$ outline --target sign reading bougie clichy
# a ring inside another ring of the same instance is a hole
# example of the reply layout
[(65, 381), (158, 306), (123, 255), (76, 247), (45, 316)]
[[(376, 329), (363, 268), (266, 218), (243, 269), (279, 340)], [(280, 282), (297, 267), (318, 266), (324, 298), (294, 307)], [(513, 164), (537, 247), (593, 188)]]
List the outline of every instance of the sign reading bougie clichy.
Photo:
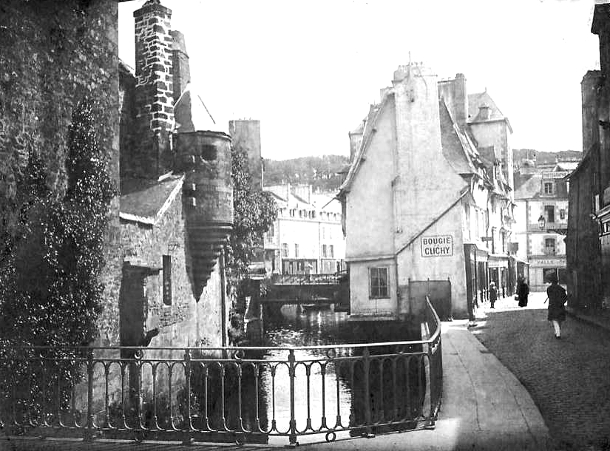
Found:
[(422, 237), (421, 246), (421, 253), (422, 257), (444, 257), (453, 255), (453, 239), (451, 235), (440, 235), (436, 236), (428, 236)]

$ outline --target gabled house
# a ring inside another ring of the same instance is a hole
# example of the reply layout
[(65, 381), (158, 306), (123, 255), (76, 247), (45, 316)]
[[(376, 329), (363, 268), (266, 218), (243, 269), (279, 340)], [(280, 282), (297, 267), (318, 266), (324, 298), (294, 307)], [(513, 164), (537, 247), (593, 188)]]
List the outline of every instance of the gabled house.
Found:
[[(366, 119), (350, 135), (353, 156), (349, 171), (339, 193), (344, 212), (343, 217), (346, 236), (346, 260), (350, 277), (351, 319), (399, 319), (421, 314), (426, 293), (434, 299), (443, 316), (465, 317), (486, 297), (488, 283), (492, 278), (509, 292), (509, 244), (512, 219), (511, 179), (507, 179), (500, 147), (492, 140), (481, 148), (468, 124), (468, 100), (464, 75), (458, 74), (455, 80), (438, 83), (435, 75), (422, 64), (408, 64), (395, 70), (392, 87), (381, 90), (381, 103), (372, 106)], [(476, 126), (485, 121), (475, 118)]]
[(517, 256), (522, 261), (527, 262), (527, 276), (531, 291), (545, 291), (551, 276), (556, 276), (561, 284), (567, 284), (566, 259), (566, 247), (564, 239), (567, 232), (568, 220), (568, 188), (567, 177), (578, 163), (573, 161), (566, 162), (558, 161), (553, 166), (547, 165), (528, 164), (514, 174), (515, 184), (515, 225), (513, 229), (515, 240), (518, 245)]

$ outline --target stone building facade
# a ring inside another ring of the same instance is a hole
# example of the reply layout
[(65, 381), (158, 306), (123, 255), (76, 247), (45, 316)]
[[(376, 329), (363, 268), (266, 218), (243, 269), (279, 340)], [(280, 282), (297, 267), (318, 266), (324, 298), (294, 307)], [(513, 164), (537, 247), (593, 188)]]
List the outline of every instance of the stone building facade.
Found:
[[(114, 180), (118, 180), (119, 163), (118, 70), (118, 16), (116, 0), (94, 0), (87, 2), (68, 0), (62, 2), (7, 0), (0, 3), (0, 202), (3, 217), (10, 223), (11, 207), (16, 201), (16, 187), (18, 178), (27, 163), (29, 151), (39, 154), (48, 169), (48, 186), (58, 198), (64, 195), (66, 174), (64, 163), (66, 157), (68, 130), (75, 106), (87, 96), (93, 101), (99, 145), (106, 151), (110, 159), (110, 171)], [(115, 217), (118, 209), (118, 201), (113, 206)]]
[(599, 4), (595, 6), (591, 32), (599, 36), (600, 70), (586, 72), (581, 84), (582, 97), (583, 159), (577, 168), (569, 177), (570, 188), (569, 199), (570, 214), (568, 223), (567, 254), (569, 304), (573, 307), (598, 309), (610, 305), (610, 52), (610, 4)]
[(345, 269), (345, 240), (341, 225), (341, 204), (330, 195), (312, 192), (312, 186), (284, 184), (263, 187), (265, 191), (272, 193), (278, 209), (278, 216), (264, 238), (265, 266), (266, 273), (285, 274), (333, 274)]
[[(453, 80), (439, 82), (431, 69), (419, 64), (408, 64), (395, 70), (392, 87), (383, 89), (381, 103), (372, 106), (364, 123), (350, 134), (351, 148), (356, 149), (349, 172), (340, 190), (346, 234), (346, 258), (350, 280), (351, 319), (400, 319), (421, 314), (425, 297), (435, 286), (444, 293), (439, 301), (451, 304), (443, 314), (464, 317), (471, 313), (474, 305), (485, 298), (490, 279), (509, 292), (510, 231), (512, 216), (511, 179), (505, 177), (503, 149), (496, 145), (491, 131), (483, 133), (485, 118), (472, 118), (481, 129), (478, 143), (469, 127), (469, 98), (464, 75), (459, 75)], [(501, 121), (508, 128), (508, 120)]]
[(566, 247), (565, 240), (569, 218), (567, 177), (576, 166), (577, 162), (558, 162), (555, 166), (546, 168), (526, 167), (515, 173), (515, 224), (513, 230), (515, 241), (518, 245), (517, 255), (521, 261), (528, 263), (525, 275), (532, 291), (545, 291), (551, 276), (557, 276), (560, 284), (567, 284), (568, 277), (566, 269)]

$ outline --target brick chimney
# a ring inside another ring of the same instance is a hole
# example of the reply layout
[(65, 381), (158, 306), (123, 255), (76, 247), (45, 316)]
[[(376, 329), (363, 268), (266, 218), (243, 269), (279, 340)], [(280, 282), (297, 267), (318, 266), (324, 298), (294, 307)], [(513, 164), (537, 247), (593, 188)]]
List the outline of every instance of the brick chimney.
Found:
[(170, 170), (172, 163), (169, 135), (174, 125), (173, 98), (174, 89), (173, 84), (172, 51), (173, 39), (170, 33), (172, 11), (161, 4), (160, 0), (148, 0), (141, 9), (134, 11), (135, 24), (136, 80), (136, 132), (139, 137), (133, 163), (133, 175), (142, 178), (156, 178)]

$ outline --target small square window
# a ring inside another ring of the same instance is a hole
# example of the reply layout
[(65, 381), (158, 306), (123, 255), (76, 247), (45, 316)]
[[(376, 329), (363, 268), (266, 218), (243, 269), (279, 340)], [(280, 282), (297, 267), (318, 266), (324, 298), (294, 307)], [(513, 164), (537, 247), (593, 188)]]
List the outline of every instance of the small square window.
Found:
[(553, 194), (554, 190), (553, 189), (553, 183), (551, 182), (545, 182), (544, 185), (544, 194)]
[(370, 298), (388, 298), (388, 268), (382, 267), (380, 268), (370, 268), (369, 271), (370, 293)]

